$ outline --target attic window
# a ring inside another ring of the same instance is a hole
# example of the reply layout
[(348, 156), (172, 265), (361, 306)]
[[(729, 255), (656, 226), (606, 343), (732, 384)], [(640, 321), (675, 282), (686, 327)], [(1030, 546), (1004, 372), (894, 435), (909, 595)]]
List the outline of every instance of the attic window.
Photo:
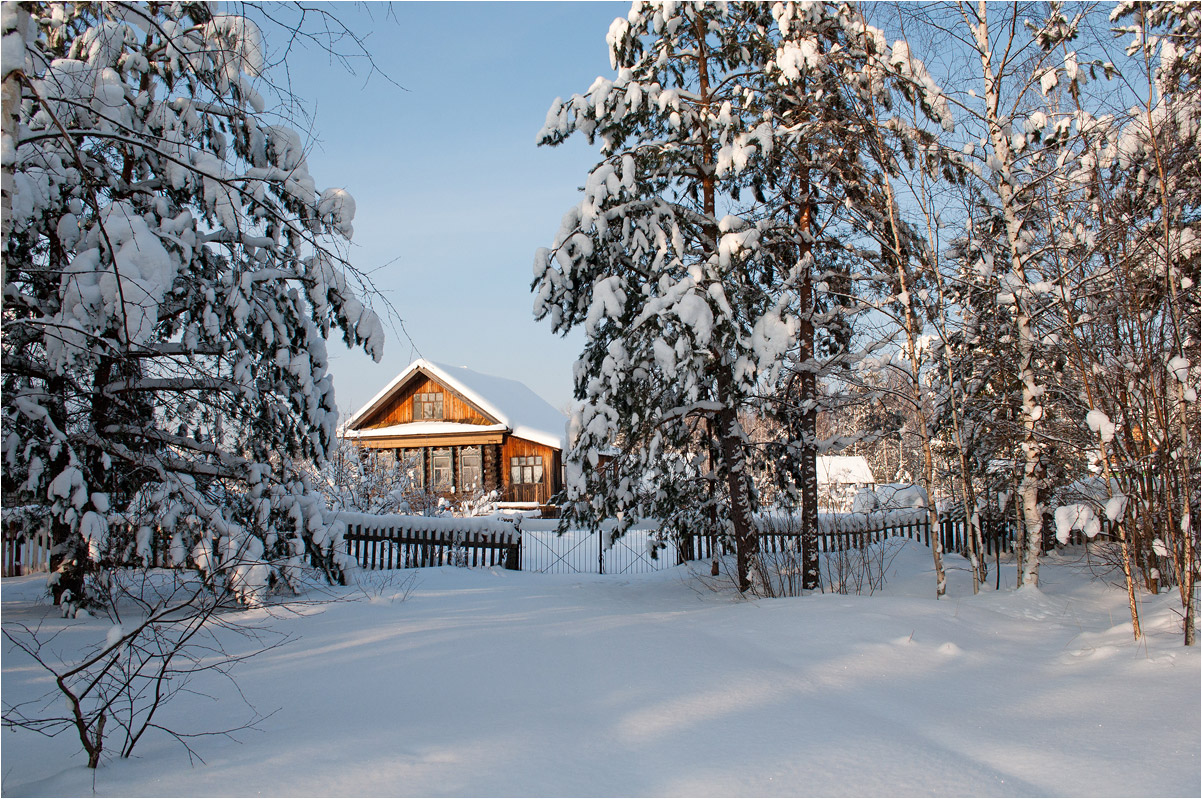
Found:
[(414, 420), (426, 420), (443, 419), (443, 393), (416, 393), (414, 397), (413, 416)]

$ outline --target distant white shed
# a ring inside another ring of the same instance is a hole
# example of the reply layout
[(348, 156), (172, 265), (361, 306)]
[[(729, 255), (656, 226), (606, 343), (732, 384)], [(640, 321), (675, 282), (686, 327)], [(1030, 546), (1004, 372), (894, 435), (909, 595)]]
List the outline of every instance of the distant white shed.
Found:
[(859, 489), (875, 487), (875, 478), (867, 461), (863, 456), (840, 456), (818, 456), (817, 462), (819, 506), (831, 510), (847, 510)]

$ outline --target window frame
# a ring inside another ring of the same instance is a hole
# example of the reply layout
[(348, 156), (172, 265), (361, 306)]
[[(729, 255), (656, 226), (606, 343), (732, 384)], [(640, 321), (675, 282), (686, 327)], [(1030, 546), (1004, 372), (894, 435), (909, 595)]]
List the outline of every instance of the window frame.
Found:
[[(424, 490), (426, 483), (426, 455), (425, 448), (407, 448), (401, 450), (401, 462), (407, 466), (409, 475), (413, 481), (413, 489)], [(409, 467), (410, 459), (412, 459), (412, 465)]]
[[(454, 453), (452, 447), (440, 447), (431, 449), (431, 488), (435, 491), (447, 491), (454, 490)], [(440, 465), (439, 461), (443, 458), (447, 459), (445, 465)]]
[[(479, 445), (459, 447), (459, 481), (461, 490), (468, 491), (475, 489), (483, 489), (483, 448)], [(475, 482), (469, 483), (468, 475), (469, 471), (474, 472)]]
[(443, 392), (418, 392), (413, 395), (413, 403), (412, 412), (414, 421), (430, 421), (441, 420), (445, 418), (444, 396)]
[(543, 483), (545, 474), (542, 455), (516, 455), (510, 457), (510, 479), (512, 485), (538, 485)]

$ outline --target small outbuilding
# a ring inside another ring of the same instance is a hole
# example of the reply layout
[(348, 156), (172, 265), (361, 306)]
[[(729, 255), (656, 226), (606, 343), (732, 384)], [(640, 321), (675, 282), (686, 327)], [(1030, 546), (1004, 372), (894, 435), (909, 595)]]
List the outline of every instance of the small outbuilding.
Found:
[(832, 510), (848, 510), (854, 497), (862, 489), (875, 487), (875, 478), (867, 461), (863, 456), (835, 456), (827, 455), (817, 457), (817, 469), (819, 500), (819, 506)]

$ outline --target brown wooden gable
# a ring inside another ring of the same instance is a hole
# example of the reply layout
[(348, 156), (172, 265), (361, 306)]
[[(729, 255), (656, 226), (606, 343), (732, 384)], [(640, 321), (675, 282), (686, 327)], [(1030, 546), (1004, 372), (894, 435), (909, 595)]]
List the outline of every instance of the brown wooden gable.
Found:
[(443, 397), (443, 417), (440, 421), (478, 425), (494, 425), (500, 422), (465, 397), (441, 383), (424, 369), (419, 368), (398, 390), (375, 410), (355, 425), (357, 430), (385, 427), (413, 422), (414, 395), (421, 393), (441, 393)]
[(395, 424), (405, 424), (413, 421), (413, 394), (442, 393), (442, 417), (439, 422), (455, 422), (461, 424), (499, 424), (498, 420), (490, 416), (477, 405), (454, 389), (446, 387), (423, 369), (418, 369), (389, 398), (355, 425), (355, 430), (366, 430), (370, 428), (385, 428)]

